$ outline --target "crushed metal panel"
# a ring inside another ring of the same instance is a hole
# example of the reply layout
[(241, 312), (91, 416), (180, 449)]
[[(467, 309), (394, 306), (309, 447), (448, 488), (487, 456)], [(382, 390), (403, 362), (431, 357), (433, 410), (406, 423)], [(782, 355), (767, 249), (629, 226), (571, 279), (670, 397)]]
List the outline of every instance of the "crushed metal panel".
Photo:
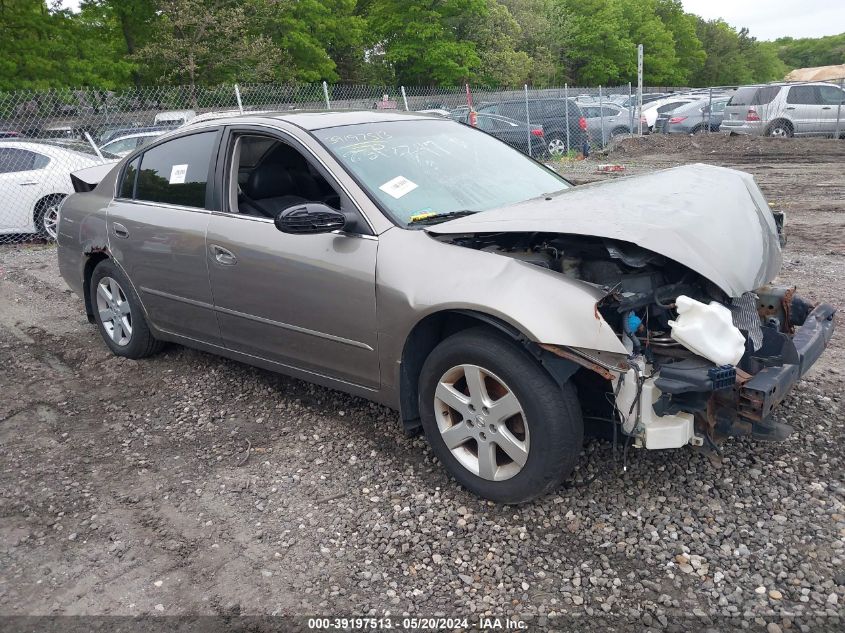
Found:
[(777, 226), (765, 199), (751, 176), (740, 171), (701, 164), (696, 164), (567, 189), (551, 195), (449, 221), (426, 229), (430, 233), (449, 234), (500, 232), (533, 232), (587, 235), (629, 242), (679, 262), (710, 280), (731, 297), (738, 297), (769, 282), (778, 274), (782, 262)]

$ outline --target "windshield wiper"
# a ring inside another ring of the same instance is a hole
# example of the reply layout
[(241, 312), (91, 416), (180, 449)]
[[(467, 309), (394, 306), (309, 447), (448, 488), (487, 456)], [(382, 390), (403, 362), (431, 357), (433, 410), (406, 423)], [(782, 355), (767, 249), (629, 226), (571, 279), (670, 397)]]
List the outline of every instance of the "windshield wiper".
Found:
[(408, 225), (413, 225), (434, 224), (446, 221), (452, 219), (477, 213), (477, 211), (467, 209), (435, 214), (428, 214), (412, 217), (409, 221)]

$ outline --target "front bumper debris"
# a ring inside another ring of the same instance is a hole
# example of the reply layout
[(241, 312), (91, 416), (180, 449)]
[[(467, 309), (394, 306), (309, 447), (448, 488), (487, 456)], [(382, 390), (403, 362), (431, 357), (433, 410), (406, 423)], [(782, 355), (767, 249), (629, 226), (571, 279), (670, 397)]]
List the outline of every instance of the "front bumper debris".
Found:
[[(770, 327), (763, 327), (763, 342), (759, 350), (748, 350), (736, 368), (736, 377), (732, 387), (725, 388), (724, 382), (714, 380), (715, 376), (725, 377), (713, 364), (703, 359), (686, 360), (662, 366), (654, 383), (662, 394), (653, 407), (657, 415), (669, 415), (684, 411), (694, 413), (696, 420), (696, 431), (705, 435), (716, 443), (730, 436), (753, 435), (759, 439), (780, 440), (788, 436), (793, 428), (776, 419), (773, 412), (821, 355), (833, 335), (835, 308), (827, 303), (813, 307), (788, 291), (784, 305), (786, 313), (781, 327), (792, 335)], [(803, 320), (796, 324), (796, 317)]]

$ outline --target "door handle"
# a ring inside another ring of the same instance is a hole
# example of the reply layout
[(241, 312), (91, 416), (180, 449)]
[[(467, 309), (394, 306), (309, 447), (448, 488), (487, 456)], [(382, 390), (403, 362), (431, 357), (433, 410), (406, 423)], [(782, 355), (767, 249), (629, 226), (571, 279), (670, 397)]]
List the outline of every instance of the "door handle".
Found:
[(788, 110), (795, 110), (795, 107), (789, 106), (784, 109)]
[(237, 263), (237, 257), (230, 251), (217, 245), (211, 244), (210, 249), (214, 256), (215, 261), (222, 265), (233, 265)]
[(831, 106), (825, 106), (820, 109), (824, 110), (828, 110), (832, 109)]
[(125, 239), (129, 237), (129, 232), (127, 228), (123, 225), (119, 223), (115, 222), (113, 225), (113, 231), (115, 236), (120, 238)]
[(32, 186), (37, 185), (40, 183), (37, 181), (27, 181), (25, 182), (19, 183), (20, 186)]

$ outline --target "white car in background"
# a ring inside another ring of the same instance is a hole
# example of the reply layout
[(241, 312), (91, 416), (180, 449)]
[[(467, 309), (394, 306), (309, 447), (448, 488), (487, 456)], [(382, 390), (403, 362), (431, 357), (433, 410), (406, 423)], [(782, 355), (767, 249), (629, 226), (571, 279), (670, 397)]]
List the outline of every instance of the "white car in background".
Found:
[(158, 131), (149, 131), (123, 135), (116, 138), (100, 146), (101, 151), (108, 152), (117, 156), (122, 157), (126, 155), (135, 149), (144, 145), (154, 138), (160, 136), (165, 132), (170, 130), (163, 129)]
[(58, 209), (63, 198), (74, 191), (70, 176), (71, 172), (116, 159), (115, 155), (103, 153), (105, 160), (98, 157), (91, 146), (77, 142), (64, 142), (56, 143), (40, 140), (0, 139), (0, 235), (19, 234), (37, 234), (47, 239), (55, 239), (58, 216)]

